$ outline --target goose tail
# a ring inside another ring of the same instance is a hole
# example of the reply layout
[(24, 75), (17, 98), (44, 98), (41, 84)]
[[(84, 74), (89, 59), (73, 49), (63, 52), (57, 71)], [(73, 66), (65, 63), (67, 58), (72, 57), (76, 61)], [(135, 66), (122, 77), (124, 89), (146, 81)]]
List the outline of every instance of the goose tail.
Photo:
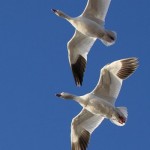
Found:
[[(117, 110), (121, 113), (118, 113), (118, 117), (116, 118), (112, 117), (110, 120), (110, 121), (118, 126), (124, 126), (127, 120), (128, 115), (127, 108), (125, 107), (117, 107)], [(119, 114), (120, 114), (120, 115), (119, 116)]]
[(115, 42), (117, 38), (117, 33), (113, 31), (107, 30), (105, 30), (106, 33), (101, 40), (104, 45), (109, 46), (113, 45)]

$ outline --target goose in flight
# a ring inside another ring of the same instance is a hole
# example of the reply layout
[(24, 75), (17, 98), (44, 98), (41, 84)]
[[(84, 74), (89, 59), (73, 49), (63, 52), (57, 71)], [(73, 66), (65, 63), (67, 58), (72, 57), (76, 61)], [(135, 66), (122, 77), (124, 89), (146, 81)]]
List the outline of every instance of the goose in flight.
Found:
[(127, 108), (125, 107), (115, 107), (115, 102), (117, 98), (121, 88), (123, 80), (127, 78), (135, 71), (138, 66), (138, 62), (137, 58), (128, 58), (112, 62), (112, 63), (105, 66), (101, 69), (100, 77), (98, 82), (96, 86), (93, 91), (89, 93), (82, 96), (77, 96), (67, 93), (63, 92), (55, 95), (57, 96), (64, 99), (72, 99), (80, 104), (83, 108), (79, 114), (75, 117), (72, 119), (71, 128), (71, 142), (72, 150), (86, 150), (87, 147), (90, 139), (90, 136), (95, 129), (99, 126), (104, 119), (105, 118), (109, 119), (111, 122), (119, 126), (124, 126), (127, 120)]
[(75, 32), (73, 36), (67, 44), (68, 51), (68, 55), (70, 66), (71, 67), (75, 82), (77, 86), (81, 86), (82, 84), (87, 61), (87, 56), (92, 46), (96, 40), (97, 39), (99, 39), (107, 46), (114, 44), (116, 39), (116, 33), (112, 31), (108, 30), (107, 31), (104, 27), (105, 19), (111, 0), (88, 0), (87, 4), (84, 11), (83, 12), (80, 16), (73, 18), (69, 16), (63, 12), (59, 10), (53, 9), (52, 10), (56, 15), (65, 19), (72, 24), (72, 25), (75, 29)]

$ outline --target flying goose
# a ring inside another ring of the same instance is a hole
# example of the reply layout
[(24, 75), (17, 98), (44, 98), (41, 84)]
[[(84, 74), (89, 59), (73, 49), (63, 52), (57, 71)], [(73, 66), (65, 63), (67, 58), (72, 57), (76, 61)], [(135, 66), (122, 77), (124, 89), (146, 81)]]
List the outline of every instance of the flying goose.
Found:
[(67, 43), (68, 53), (69, 62), (72, 70), (76, 85), (81, 87), (82, 83), (87, 61), (87, 56), (90, 50), (90, 49), (96, 40), (96, 39), (100, 39), (104, 44), (108, 46), (114, 44), (116, 39), (116, 33), (112, 31), (106, 30), (104, 27), (105, 19), (111, 0), (88, 0), (87, 4), (84, 11), (83, 12), (80, 16), (73, 18), (69, 16), (63, 12), (59, 10), (53, 9), (52, 10), (56, 15), (65, 19), (73, 25), (75, 29), (75, 32), (73, 36), (69, 42)]
[(104, 119), (105, 118), (109, 119), (111, 122), (119, 126), (124, 126), (127, 120), (127, 108), (125, 107), (115, 107), (115, 102), (117, 98), (121, 88), (123, 80), (127, 78), (135, 71), (138, 66), (138, 62), (137, 58), (125, 58), (127, 59), (123, 59), (116, 61), (112, 62), (112, 63), (105, 66), (101, 69), (100, 77), (98, 82), (96, 86), (93, 91), (89, 93), (82, 96), (77, 96), (67, 93), (63, 92), (55, 95), (57, 96), (64, 99), (72, 99), (79, 103), (83, 108), (79, 114), (75, 117), (72, 119), (71, 128), (71, 142), (72, 150), (86, 150), (87, 147), (90, 139), (90, 136), (95, 129), (99, 126)]

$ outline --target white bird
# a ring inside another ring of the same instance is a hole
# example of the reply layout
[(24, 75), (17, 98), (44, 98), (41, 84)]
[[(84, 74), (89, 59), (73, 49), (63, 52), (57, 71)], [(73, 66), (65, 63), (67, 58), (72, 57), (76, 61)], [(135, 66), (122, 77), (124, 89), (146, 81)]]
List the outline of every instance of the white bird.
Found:
[(104, 27), (105, 19), (111, 0), (88, 0), (87, 4), (84, 11), (83, 12), (80, 16), (74, 18), (67, 15), (63, 12), (59, 10), (52, 9), (52, 10), (56, 15), (65, 19), (73, 25), (75, 29), (75, 32), (73, 36), (69, 42), (67, 43), (68, 53), (69, 62), (72, 70), (76, 85), (81, 87), (82, 83), (87, 61), (87, 56), (90, 50), (96, 39), (100, 39), (104, 44), (108, 46), (114, 44), (116, 39), (116, 33), (112, 31), (106, 30)]
[(89, 142), (90, 136), (95, 129), (100, 125), (104, 118), (108, 119), (115, 124), (119, 126), (124, 126), (126, 122), (127, 118), (127, 108), (125, 107), (115, 107), (115, 102), (117, 98), (121, 88), (123, 80), (130, 76), (136, 69), (138, 66), (138, 62), (137, 58), (125, 58), (127, 59), (123, 59), (116, 61), (112, 62), (112, 63), (105, 66), (101, 69), (100, 77), (96, 87), (95, 87), (93, 91), (89, 93), (82, 96), (77, 96), (67, 93), (63, 92), (55, 95), (57, 96), (64, 99), (72, 99), (79, 103), (83, 108), (81, 112), (75, 117), (73, 118), (71, 126), (71, 142), (72, 150), (86, 150), (87, 147)]

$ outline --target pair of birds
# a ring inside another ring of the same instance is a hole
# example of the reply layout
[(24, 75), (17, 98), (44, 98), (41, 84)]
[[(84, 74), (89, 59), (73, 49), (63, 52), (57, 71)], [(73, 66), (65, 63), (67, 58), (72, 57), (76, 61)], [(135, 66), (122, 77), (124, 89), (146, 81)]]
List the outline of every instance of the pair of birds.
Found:
[[(110, 119), (110, 121), (119, 126), (125, 125), (127, 118), (127, 107), (115, 107), (115, 102), (119, 94), (122, 84), (123, 80), (127, 78), (135, 71), (138, 66), (138, 59), (133, 57), (134, 58), (128, 58), (115, 61), (110, 64), (105, 65), (101, 70), (99, 81), (93, 91), (89, 93), (82, 96), (75, 96), (75, 95), (63, 92), (55, 95), (64, 99), (70, 99), (74, 100), (80, 104), (83, 108), (79, 114), (72, 120), (71, 129), (71, 144), (72, 150), (86, 150), (89, 142), (90, 136), (94, 130), (98, 127), (105, 118)], [(68, 49), (69, 62), (72, 70), (76, 85), (81, 87), (83, 80), (83, 78), (86, 66), (87, 56), (92, 46), (97, 39), (101, 40), (104, 45), (109, 46), (115, 43), (116, 38), (116, 34), (114, 31), (106, 30), (104, 27), (105, 19), (111, 0), (88, 0), (87, 4), (84, 11), (79, 17), (73, 18), (69, 16), (63, 12), (59, 10), (53, 9), (52, 10), (56, 15), (65, 19), (73, 25), (75, 29), (75, 33), (67, 45)]]

